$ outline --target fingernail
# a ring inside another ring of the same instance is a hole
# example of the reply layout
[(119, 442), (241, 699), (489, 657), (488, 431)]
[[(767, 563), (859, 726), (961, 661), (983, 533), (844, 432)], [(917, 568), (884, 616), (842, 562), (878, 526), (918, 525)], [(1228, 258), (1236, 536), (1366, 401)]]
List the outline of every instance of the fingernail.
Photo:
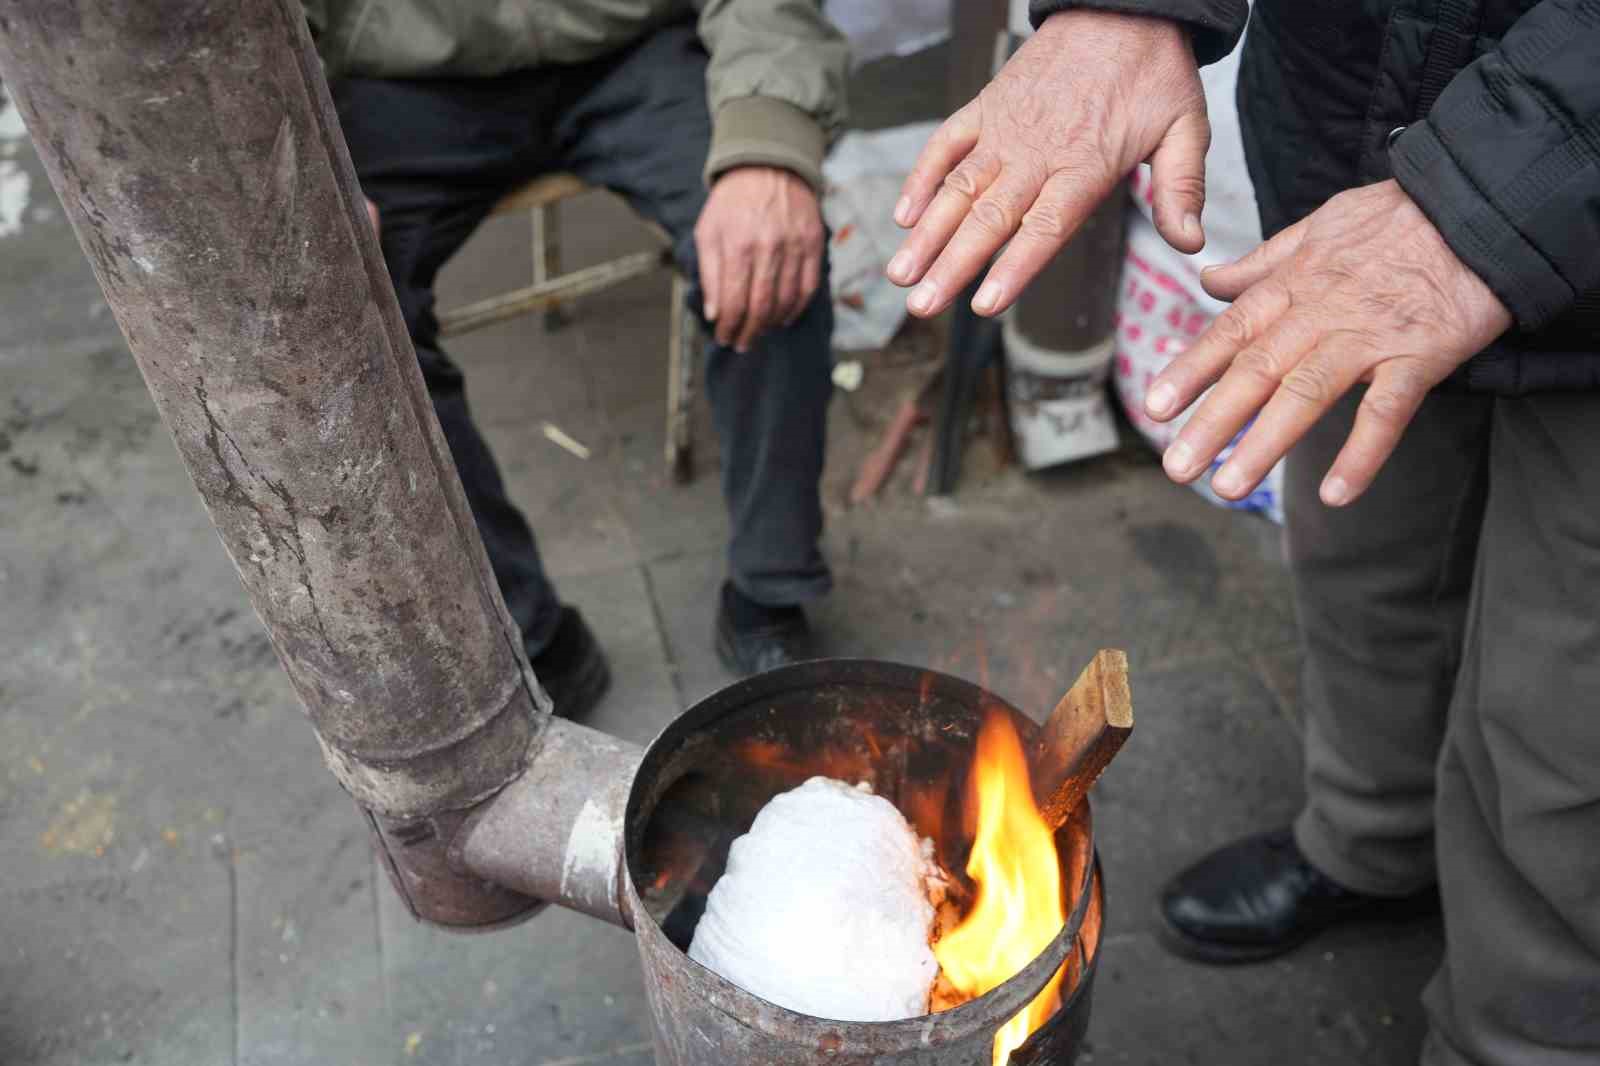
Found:
[(1345, 505), (1350, 500), (1350, 489), (1348, 484), (1342, 477), (1334, 476), (1329, 476), (1322, 485), (1320, 494), (1323, 501), (1327, 506), (1338, 507)]
[(919, 314), (930, 313), (937, 299), (937, 289), (931, 282), (924, 282), (914, 289), (908, 298), (907, 304), (912, 311)]
[(893, 256), (887, 266), (886, 273), (890, 280), (898, 284), (904, 284), (908, 282), (912, 267), (912, 257), (908, 251), (900, 251)]
[(1243, 477), (1239, 470), (1231, 464), (1224, 464), (1212, 478), (1212, 486), (1218, 495), (1231, 499), (1242, 495), (1245, 487)]
[(981, 314), (992, 314), (999, 305), (1002, 297), (1002, 291), (1000, 285), (993, 281), (986, 281), (980, 288), (973, 301), (973, 309)]
[(1176, 401), (1177, 396), (1175, 388), (1170, 384), (1163, 382), (1153, 387), (1147, 397), (1146, 406), (1147, 412), (1154, 417), (1166, 417), (1171, 411)]
[(897, 203), (894, 212), (894, 217), (897, 224), (903, 227), (908, 226), (912, 207), (910, 196), (902, 196)]
[(710, 322), (715, 322), (717, 317), (717, 308), (713, 305), (707, 305), (704, 310), (705, 319)]
[(1165, 452), (1163, 460), (1164, 467), (1168, 474), (1175, 477), (1183, 477), (1187, 476), (1194, 460), (1194, 450), (1191, 445), (1181, 439), (1174, 442)]
[(1183, 220), (1183, 229), (1187, 235), (1197, 237), (1202, 233), (1200, 220), (1199, 216), (1193, 213), (1188, 213)]

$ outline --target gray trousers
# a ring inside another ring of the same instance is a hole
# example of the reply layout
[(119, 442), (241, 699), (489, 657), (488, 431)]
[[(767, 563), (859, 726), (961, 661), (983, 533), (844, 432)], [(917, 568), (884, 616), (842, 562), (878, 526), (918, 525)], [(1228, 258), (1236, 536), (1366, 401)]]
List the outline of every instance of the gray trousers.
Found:
[[(385, 259), (435, 407), (508, 608), (522, 630), (530, 658), (546, 647), (560, 618), (560, 600), (546, 575), (528, 522), (506, 493), (498, 466), (470, 413), (462, 372), (439, 345), (433, 288), (435, 277), (504, 193), (541, 174), (563, 170), (616, 192), (670, 235), (677, 263), (691, 280), (690, 311), (702, 313), (693, 228), (708, 195), (701, 175), (712, 135), (705, 88), (707, 56), (690, 24), (663, 27), (635, 46), (587, 64), (548, 67), (490, 78), (404, 80), (344, 79), (331, 88), (363, 192), (380, 207)], [(705, 381), (721, 443), (722, 485), (729, 516), (728, 569), (731, 580), (751, 599), (771, 605), (797, 604), (826, 594), (832, 579), (819, 547), (823, 521), (819, 491), (831, 381), (832, 306), (826, 275), (810, 305), (793, 324), (761, 336), (746, 357), (708, 340)]]
[(1307, 804), (1296, 825), (1297, 842), (1316, 866), (1349, 888), (1380, 895), (1403, 895), (1438, 881), (1444, 906), (1448, 953), (1424, 996), (1432, 1027), (1422, 1058), (1427, 1065), (1570, 1066), (1600, 1062), (1600, 496), (1600, 396), (1577, 394), (1513, 399), (1441, 395), (1429, 398), (1370, 493), (1343, 511), (1321, 506), (1317, 487), (1352, 426), (1357, 397), (1346, 398), (1291, 455), (1287, 469), (1288, 543), (1305, 658)]

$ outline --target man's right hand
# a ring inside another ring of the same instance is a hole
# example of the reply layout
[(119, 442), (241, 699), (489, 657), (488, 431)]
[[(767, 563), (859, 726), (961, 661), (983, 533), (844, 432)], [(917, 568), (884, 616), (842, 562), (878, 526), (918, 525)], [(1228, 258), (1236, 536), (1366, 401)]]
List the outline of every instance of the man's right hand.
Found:
[(1150, 161), (1153, 171), (1155, 224), (1165, 239), (1181, 252), (1197, 252), (1205, 243), (1199, 220), (1204, 201), (1204, 164), (1211, 137), (1204, 96), (1186, 29), (1169, 20), (1076, 9), (1051, 16), (975, 100), (945, 122), (926, 146), (906, 184), (894, 218), (914, 230), (888, 266), (889, 279), (902, 286), (916, 285), (907, 301), (910, 312), (926, 318), (946, 308), (1007, 240), (1011, 242), (974, 298), (973, 310), (987, 317), (1007, 309), (1094, 210), (1141, 161)]

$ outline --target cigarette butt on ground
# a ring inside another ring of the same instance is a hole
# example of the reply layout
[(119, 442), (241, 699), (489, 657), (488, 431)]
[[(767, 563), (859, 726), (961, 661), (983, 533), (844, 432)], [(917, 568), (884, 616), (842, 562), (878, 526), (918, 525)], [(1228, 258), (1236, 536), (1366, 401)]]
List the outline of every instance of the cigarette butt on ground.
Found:
[(546, 439), (581, 459), (588, 460), (591, 456), (591, 450), (551, 422), (543, 422), (542, 431)]

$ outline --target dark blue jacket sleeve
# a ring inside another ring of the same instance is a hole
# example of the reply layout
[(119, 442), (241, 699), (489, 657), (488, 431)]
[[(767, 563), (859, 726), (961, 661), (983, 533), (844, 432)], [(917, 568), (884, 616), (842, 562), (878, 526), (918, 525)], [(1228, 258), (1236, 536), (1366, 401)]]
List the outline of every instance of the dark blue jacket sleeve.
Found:
[(1517, 21), (1496, 50), (1477, 59), (1449, 82), (1426, 118), (1399, 137), (1390, 153), (1394, 175), (1430, 218), (1457, 255), (1481, 277), (1512, 312), (1522, 330), (1538, 330), (1571, 308), (1581, 295), (1600, 286), (1600, 0), (1544, 0)]
[(1249, 13), (1248, 0), (1031, 0), (1030, 15), (1035, 28), (1050, 15), (1072, 9), (1088, 9), (1164, 18), (1183, 23), (1189, 27), (1197, 60), (1203, 65), (1217, 61), (1230, 53), (1242, 35)]

